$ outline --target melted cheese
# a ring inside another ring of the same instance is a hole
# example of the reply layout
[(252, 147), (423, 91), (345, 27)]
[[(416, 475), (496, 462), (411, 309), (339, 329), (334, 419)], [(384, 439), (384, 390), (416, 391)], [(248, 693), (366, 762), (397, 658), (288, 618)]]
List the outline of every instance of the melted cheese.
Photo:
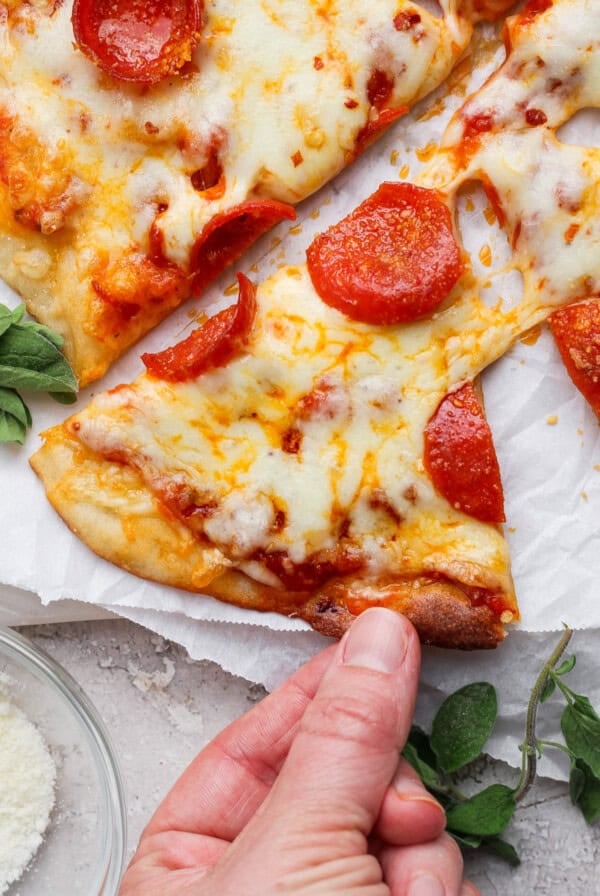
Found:
[[(304, 267), (285, 267), (258, 288), (258, 313), (247, 354), (188, 383), (167, 383), (143, 374), (133, 385), (97, 397), (69, 426), (82, 442), (105, 456), (125, 456), (158, 495), (183, 488), (198, 501), (214, 504), (208, 516), (192, 525), (232, 563), (257, 580), (272, 582), (273, 574), (256, 555), (256, 551), (284, 551), (294, 563), (301, 563), (317, 552), (335, 549), (340, 537), (339, 523), (344, 520), (346, 540), (366, 558), (368, 575), (434, 573), (453, 575), (470, 585), (507, 587), (508, 563), (505, 543), (498, 529), (468, 517), (436, 493), (422, 464), (424, 428), (444, 395), (502, 353), (523, 324), (516, 314), (511, 320), (482, 304), (461, 299), (457, 288), (452, 304), (434, 318), (406, 326), (379, 328), (357, 323), (320, 301)], [(286, 450), (286, 432), (298, 432), (293, 451)], [(283, 513), (284, 525), (275, 526), (277, 514)]]
[[(89, 358), (77, 364), (84, 381), (98, 374), (107, 362), (156, 321), (156, 312), (113, 345), (112, 327), (102, 333), (102, 304), (90, 286), (100, 263), (130, 252), (148, 252), (150, 227), (155, 219), (167, 258), (187, 272), (192, 246), (205, 225), (218, 214), (255, 195), (295, 203), (333, 177), (353, 155), (361, 131), (377, 114), (369, 100), (369, 80), (375, 71), (384, 71), (394, 86), (386, 105), (395, 108), (412, 104), (444, 79), (469, 41), (472, 27), (450, 0), (445, 0), (441, 19), (407, 0), (324, 0), (292, 0), (284, 4), (270, 0), (210, 0), (206, 5), (202, 38), (193, 58), (198, 72), (175, 77), (150, 88), (112, 81), (75, 47), (71, 20), (71, 1), (58, 4), (11, 2), (8, 8), (0, 3), (0, 112), (27, 126), (50, 158), (61, 158), (79, 192), (60, 228), (67, 230), (66, 239), (47, 242), (55, 260), (54, 279), (55, 303), (48, 321), (66, 335), (69, 352), (79, 340)], [(215, 150), (226, 179), (222, 194), (212, 198), (194, 189), (190, 175), (206, 166)], [(420, 14), (419, 27), (404, 29), (393, 25), (398, 16), (411, 11)], [(10, 231), (15, 223), (7, 219), (1, 225)]]

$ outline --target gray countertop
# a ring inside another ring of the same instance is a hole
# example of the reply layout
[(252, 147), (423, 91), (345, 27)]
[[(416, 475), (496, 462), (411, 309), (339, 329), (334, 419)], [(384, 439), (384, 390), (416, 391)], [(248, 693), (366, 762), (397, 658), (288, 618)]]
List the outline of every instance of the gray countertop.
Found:
[[(123, 619), (91, 622), (56, 624), (25, 628), (21, 630), (71, 672), (97, 706), (109, 730), (120, 761), (127, 797), (130, 853), (156, 805), (191, 759), (214, 735), (263, 696), (264, 689), (223, 671), (211, 662), (191, 662), (184, 649)], [(466, 861), (468, 874), (486, 896), (527, 896), (534, 893), (538, 896), (600, 896), (600, 825), (590, 829), (570, 803), (566, 785), (540, 779), (517, 813), (507, 835), (522, 857), (522, 866), (513, 870), (493, 857), (476, 855)]]

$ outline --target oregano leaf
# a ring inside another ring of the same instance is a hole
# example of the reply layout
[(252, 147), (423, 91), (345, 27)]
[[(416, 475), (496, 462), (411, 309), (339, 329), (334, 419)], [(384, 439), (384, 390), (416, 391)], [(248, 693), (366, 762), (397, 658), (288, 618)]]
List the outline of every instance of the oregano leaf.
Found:
[(553, 678), (549, 676), (546, 680), (540, 696), (540, 703), (543, 703), (552, 696), (556, 688), (556, 684)]
[(576, 658), (574, 654), (566, 659), (554, 670), (556, 675), (563, 676), (567, 674), (575, 667), (576, 663)]
[(55, 343), (39, 330), (20, 324), (14, 324), (0, 336), (0, 384), (6, 387), (58, 393), (77, 392), (77, 381), (66, 359)]
[(583, 777), (584, 784), (579, 790), (577, 798), (574, 802), (578, 805), (588, 824), (592, 824), (600, 818), (600, 780), (595, 776), (587, 765), (579, 759), (576, 764), (576, 767)]
[(569, 792), (572, 803), (577, 804), (585, 787), (586, 781), (586, 776), (584, 771), (574, 762), (571, 767), (569, 779)]
[(454, 806), (447, 811), (447, 826), (449, 830), (463, 834), (468, 834), (478, 836), (495, 836), (501, 834), (510, 821), (516, 807), (514, 792), (510, 787), (500, 784), (493, 784), (469, 799)]
[(480, 847), (482, 843), (482, 839), (479, 837), (466, 835), (462, 835), (452, 831), (448, 831), (450, 835), (461, 848), (467, 848), (476, 849)]
[(439, 780), (438, 773), (420, 757), (415, 746), (408, 741), (402, 752), (402, 755), (417, 773), (427, 788), (434, 788), (439, 785)]
[(412, 724), (407, 741), (415, 747), (420, 758), (433, 768), (437, 767), (437, 759), (431, 747), (429, 735), (418, 726)]
[(576, 694), (572, 694), (574, 701), (574, 705), (577, 711), (588, 718), (600, 721), (600, 717), (596, 712), (590, 701), (586, 696)]
[(13, 314), (11, 310), (4, 305), (0, 304), (0, 335), (7, 331), (13, 323)]
[(569, 704), (563, 712), (561, 719), (561, 729), (568, 748), (576, 758), (584, 761), (596, 777), (600, 777), (600, 719), (591, 716), (574, 704)]
[(478, 682), (463, 687), (448, 697), (441, 705), (433, 721), (430, 743), (440, 766), (447, 773), (457, 771), (479, 756), (492, 731), (497, 715), (497, 700), (495, 690), (491, 684), (484, 682)]
[(16, 442), (20, 445), (24, 443), (27, 430), (31, 424), (31, 416), (29, 410), (16, 390), (0, 387), (0, 442)]
[(488, 850), (492, 852), (505, 861), (513, 867), (519, 866), (521, 861), (519, 856), (514, 847), (508, 842), (499, 837), (492, 837), (485, 840), (482, 845)]

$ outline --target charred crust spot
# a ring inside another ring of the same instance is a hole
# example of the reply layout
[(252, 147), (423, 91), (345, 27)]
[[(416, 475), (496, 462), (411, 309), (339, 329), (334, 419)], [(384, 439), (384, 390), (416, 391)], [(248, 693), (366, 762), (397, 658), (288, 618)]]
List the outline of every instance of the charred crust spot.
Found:
[(331, 598), (325, 597), (318, 600), (315, 607), (317, 613), (322, 614), (330, 612), (338, 612), (339, 609)]
[(159, 133), (160, 129), (159, 127), (150, 121), (146, 121), (144, 124), (144, 129), (148, 135), (155, 135)]

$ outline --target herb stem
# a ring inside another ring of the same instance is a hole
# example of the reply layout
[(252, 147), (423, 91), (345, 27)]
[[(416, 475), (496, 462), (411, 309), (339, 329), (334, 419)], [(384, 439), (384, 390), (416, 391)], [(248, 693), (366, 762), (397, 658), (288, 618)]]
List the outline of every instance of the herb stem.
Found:
[(560, 640), (541, 670), (533, 688), (528, 703), (524, 741), (521, 746), (522, 756), (521, 774), (514, 792), (515, 801), (521, 800), (529, 790), (535, 778), (537, 767), (537, 743), (535, 733), (537, 712), (541, 696), (547, 680), (569, 644), (573, 633), (571, 629), (566, 628)]
[(572, 756), (571, 751), (565, 745), (555, 741), (541, 739), (543, 740), (537, 740), (536, 744), (540, 746), (547, 746), (561, 750), (563, 752), (570, 757)]

